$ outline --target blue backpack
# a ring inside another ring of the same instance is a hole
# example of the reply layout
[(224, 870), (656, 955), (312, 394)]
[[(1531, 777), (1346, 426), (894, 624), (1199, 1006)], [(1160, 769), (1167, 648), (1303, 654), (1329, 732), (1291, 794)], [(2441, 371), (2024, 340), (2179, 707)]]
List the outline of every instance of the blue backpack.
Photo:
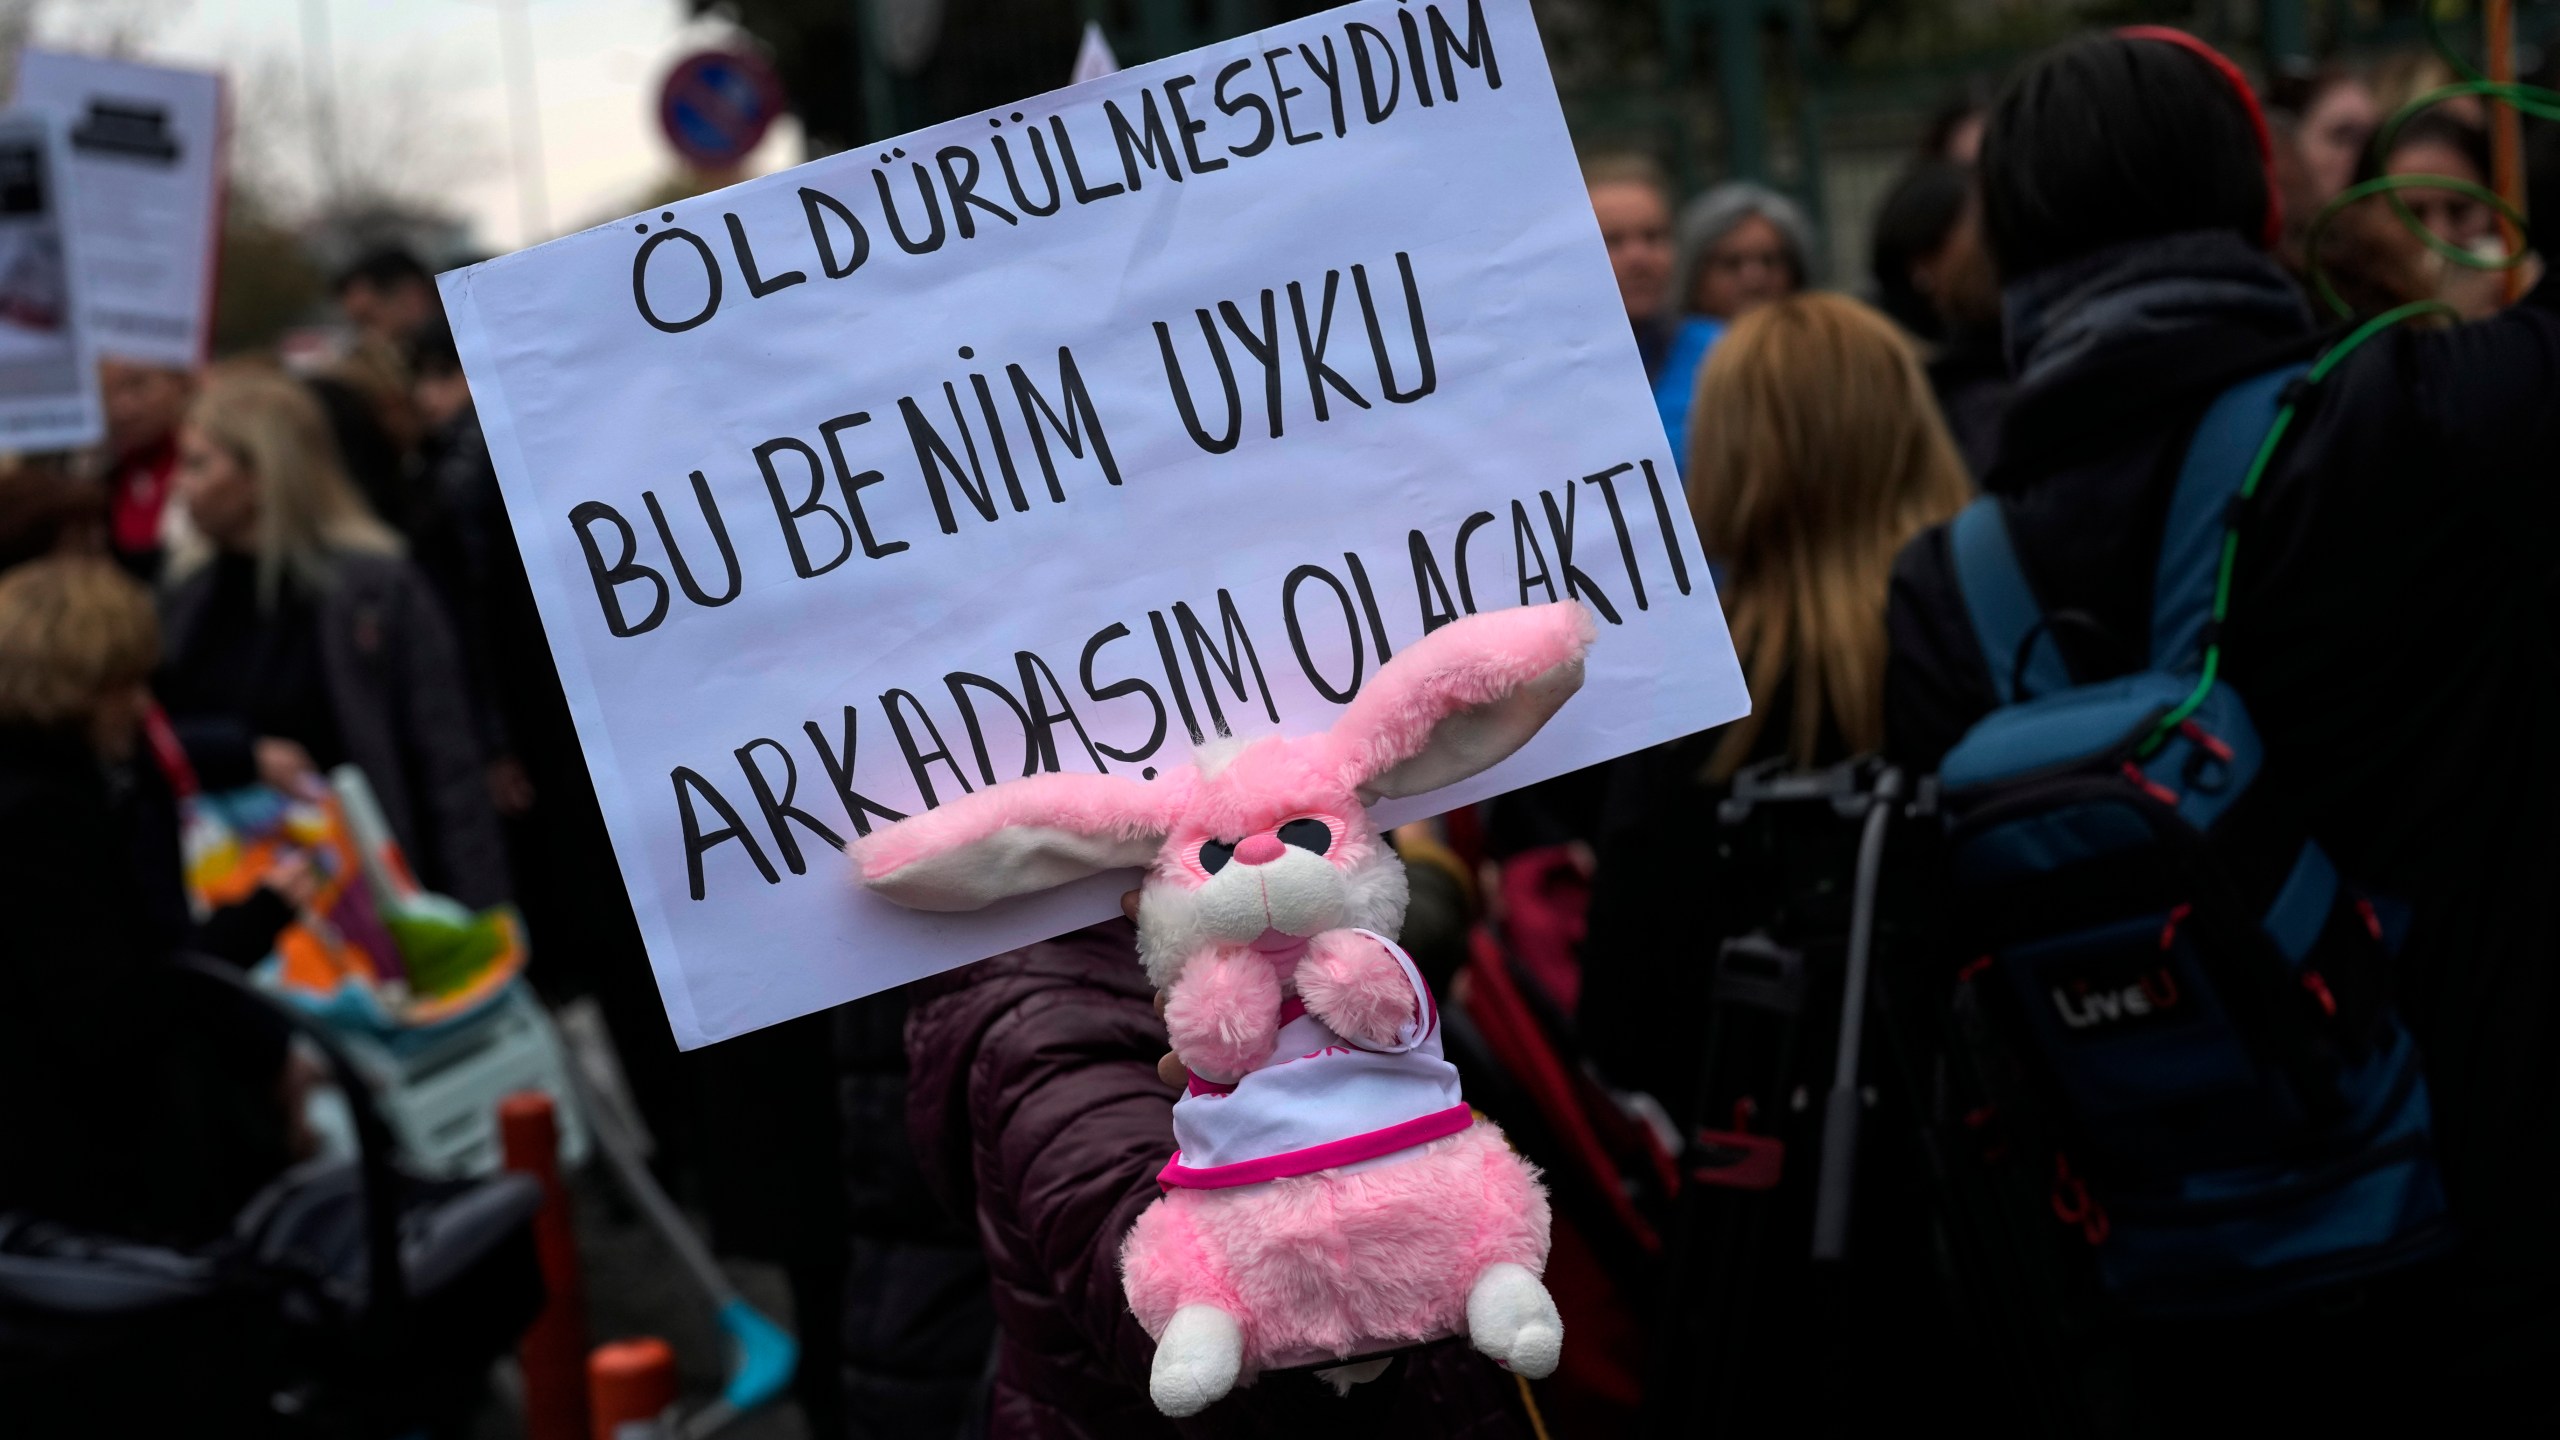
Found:
[(2305, 366), (2243, 381), (2211, 405), (2185, 455), (2167, 516), (2155, 580), (2148, 669), (2096, 683), (2077, 684), (2015, 556), (1997, 500), (1985, 495), (1957, 517), (1950, 538), (1962, 595), (2001, 702), (1946, 755), (1939, 774), (1962, 955), (1955, 1012), (1991, 1102), (1980, 1115), (2051, 1175), (2050, 1210), (2092, 1252), (2101, 1288), (2141, 1314), (2245, 1310), (2408, 1264), (2449, 1246), (2452, 1230), (2431, 1148), (2429, 1095), (2414, 1042), (2389, 1005), (2389, 976), (2403, 927), (2394, 908), (2357, 889), (2260, 784), (2262, 745), (2239, 694), (2216, 679), (2232, 562), (2250, 498), (2291, 421)]

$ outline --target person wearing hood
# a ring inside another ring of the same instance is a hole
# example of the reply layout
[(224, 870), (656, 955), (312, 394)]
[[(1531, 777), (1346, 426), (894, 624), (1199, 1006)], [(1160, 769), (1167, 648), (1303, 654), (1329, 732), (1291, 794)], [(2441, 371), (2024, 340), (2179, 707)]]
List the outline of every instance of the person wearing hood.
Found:
[[(2394, 976), (2398, 1010), (2418, 1040), (2435, 1106), (2435, 1144), (2460, 1240), (2449, 1258), (2304, 1295), (2281, 1310), (2137, 1333), (2137, 1405), (2152, 1429), (2378, 1429), (2440, 1413), (2446, 1394), (2523, 1432), (2560, 1426), (2546, 1363), (2560, 1348), (2560, 1245), (2547, 1198), (2560, 1188), (2560, 921), (2546, 899), (2560, 856), (2560, 770), (2548, 758), (2560, 721), (2560, 669), (2553, 664), (2552, 458), (2560, 445), (2560, 284), (2547, 279), (2520, 305), (2473, 325), (2388, 328), (2348, 354), (2309, 392), (2254, 497), (2239, 550), (2220, 673), (2246, 697), (2267, 755), (2261, 783), (2358, 883), (2408, 903), (2414, 920)], [(2312, 358), (2331, 342), (2269, 250), (2281, 231), (2264, 130), (2248, 94), (2207, 53), (2142, 34), (2089, 36), (2049, 51), (2025, 67), (1993, 111), (1981, 162), (1984, 233), (2001, 276), (2016, 390), (1987, 481), (2042, 612), (2075, 620), (2051, 631), (2076, 681), (2087, 685), (2145, 669), (2154, 573), (2179, 462), (2208, 405), (2235, 384)], [(1911, 540), (1896, 561), (1889, 605), (1886, 752), (1923, 773), (2000, 702), (1957, 579), (1948, 525)]]
[(1111, 921), (986, 960), (915, 984), (904, 1036), (910, 1069), (905, 1091), (907, 1127), (923, 1182), (983, 1243), (998, 1337), (976, 1433), (1012, 1440), (1122, 1440), (1394, 1435), (1406, 1440), (1531, 1440), (1520, 1383), (1455, 1338), (1403, 1352), (1387, 1373), (1340, 1396), (1304, 1372), (1272, 1372), (1187, 1421), (1165, 1419), (1146, 1398), (1154, 1347), (1125, 1300), (1119, 1269), (1120, 1246), (1140, 1213), (1161, 1195), (1156, 1179), (1172, 1146), (1171, 1109), (1179, 1091), (1158, 1072), (1168, 1042), (1127, 921)]
[(1674, 272), (1674, 300), (1683, 315), (1656, 374), (1655, 397), (1676, 458), (1687, 455), (1686, 420), (1706, 356), (1729, 323), (1755, 308), (1803, 290), (1811, 282), (1811, 228), (1801, 208), (1780, 192), (1750, 181), (1729, 181), (1706, 192), (1683, 209), (1677, 226), (1678, 256)]
[(284, 868), (250, 900), (194, 922), (184, 893), (176, 802), (148, 736), (148, 687), (160, 640), (149, 592), (105, 556), (55, 552), (0, 575), (0, 911), (10, 918), (0, 960), (0, 1212), (147, 1243), (192, 1246), (220, 1239), (249, 1198), (300, 1156), (284, 1027), (260, 1007), (197, 981), (170, 963), (188, 950), (242, 967), (265, 955), (279, 930), (319, 885), (309, 866)]

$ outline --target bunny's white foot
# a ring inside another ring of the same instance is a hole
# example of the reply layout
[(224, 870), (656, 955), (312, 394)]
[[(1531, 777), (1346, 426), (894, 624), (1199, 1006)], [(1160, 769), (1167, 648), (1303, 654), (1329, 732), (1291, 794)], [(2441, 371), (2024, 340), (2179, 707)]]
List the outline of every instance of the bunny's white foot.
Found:
[(1234, 1317), (1210, 1305), (1194, 1304), (1178, 1308), (1159, 1338), (1150, 1376), (1150, 1397), (1161, 1413), (1179, 1419), (1197, 1414), (1229, 1393), (1239, 1372), (1242, 1355), (1242, 1332)]
[(1474, 1348), (1509, 1369), (1534, 1380), (1552, 1374), (1560, 1358), (1563, 1326), (1557, 1308), (1537, 1277), (1518, 1264), (1504, 1262), (1489, 1266), (1476, 1278), (1467, 1302), (1469, 1337)]

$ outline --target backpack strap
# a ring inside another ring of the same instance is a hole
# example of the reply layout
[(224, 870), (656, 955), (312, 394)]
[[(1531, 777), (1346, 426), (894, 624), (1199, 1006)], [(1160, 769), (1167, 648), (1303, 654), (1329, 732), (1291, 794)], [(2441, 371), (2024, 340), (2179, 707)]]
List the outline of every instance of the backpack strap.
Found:
[(2156, 671), (2190, 671), (2202, 662), (2226, 534), (2234, 528), (2233, 504), (2293, 384), (2310, 366), (2298, 363), (2245, 380), (2222, 393), (2206, 411), (2187, 447), (2164, 526), (2154, 585), (2150, 667)]
[(1951, 522), (1950, 539), (1957, 580), (2001, 706), (2070, 687), (2071, 680), (2060, 650), (2044, 621), (2044, 614), (2020, 566), (1997, 498), (1986, 494), (1973, 501)]

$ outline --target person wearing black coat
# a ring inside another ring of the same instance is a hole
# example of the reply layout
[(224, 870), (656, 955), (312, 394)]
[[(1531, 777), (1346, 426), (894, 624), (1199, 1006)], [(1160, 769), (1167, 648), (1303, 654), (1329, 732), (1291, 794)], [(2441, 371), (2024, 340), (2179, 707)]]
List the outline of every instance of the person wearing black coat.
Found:
[[(7, 941), (0, 944), (0, 1211), (145, 1242), (192, 1246), (223, 1235), (246, 1200), (294, 1159), (295, 1124), (287, 1114), (285, 1031), (270, 1015), (171, 967), (180, 950), (206, 949), (207, 933), (192, 926), (182, 890), (174, 801), (138, 742), (154, 636), (148, 597), (108, 559), (64, 556), (31, 561), (0, 579), (0, 914), (7, 917)], [(241, 962), (262, 955), (290, 908), (274, 896), (240, 909), (215, 943)]]
[(1726, 564), (1717, 586), (1749, 691), (1753, 713), (1737, 722), (1612, 761), (1584, 949), (1581, 1037), (1614, 1085), (1651, 1094), (1684, 1123), (1695, 1100), (1698, 1024), (1707, 1002), (1712, 956), (1769, 897), (1726, 891), (1717, 812), (1739, 770), (1780, 757), (1805, 772), (1875, 750), (1883, 736), (1883, 607), (1894, 549), (1923, 527), (1960, 511), (1973, 491), (1938, 412), (1915, 345), (1885, 314), (1841, 295), (1817, 293), (1781, 300), (1736, 322), (1703, 376), (1695, 413), (1701, 423), (1684, 483), (1703, 547)]
[(983, 1247), (998, 1341), (975, 1433), (999, 1440), (1169, 1440), (1173, 1437), (1392, 1436), (1399, 1440), (1527, 1440), (1532, 1432), (1517, 1382), (1455, 1338), (1408, 1351), (1386, 1375), (1339, 1397), (1304, 1373), (1271, 1373), (1186, 1421), (1167, 1420), (1146, 1399), (1154, 1346), (1130, 1310), (1119, 1279), (1119, 1248), (1139, 1213), (1162, 1193), (1154, 1180), (1172, 1150), (1171, 1109), (1178, 1092), (1158, 1072), (1167, 1043), (1128, 923), (1116, 920), (1008, 953), (910, 986), (906, 1121), (924, 1186), (974, 1230)]
[(261, 780), (281, 788), (303, 787), (340, 762), (362, 770), (393, 832), (428, 887), (475, 907), (498, 903), (510, 895), (505, 849), (476, 738), (471, 699), (447, 618), (424, 577), (399, 554), (399, 538), (366, 511), (339, 468), (321, 412), (307, 391), (278, 374), (242, 369), (218, 373), (198, 396), (181, 431), (178, 493), (203, 541), (173, 553), (163, 611), (167, 658), (157, 688), (205, 787), (218, 790)]
[(909, 1436), (961, 1435), (984, 1395), (997, 1329), (980, 1238), (969, 1218), (945, 1208), (928, 1186), (906, 1126), (910, 1068), (905, 1043), (915, 986), (855, 1000), (830, 1012), (841, 1143), (845, 1260), (838, 1317), (848, 1440), (903, 1440)]
[[(2222, 675), (2248, 703), (2269, 755), (2262, 779), (2352, 877), (2414, 907), (2397, 1002), (2420, 1042), (2434, 1099), (2439, 1153), (2463, 1243), (2447, 1272), (2328, 1298), (2320, 1314), (2184, 1331), (2146, 1388), (2164, 1424), (2259, 1414), (2310, 1428), (2314, 1409), (2364, 1423), (2428, 1404), (2419, 1382), (2560, 1423), (2538, 1374), (2560, 1350), (2560, 1246), (2548, 1216), (2560, 1180), (2560, 930), (2548, 886), (2560, 858), (2559, 674), (2553, 665), (2553, 484), (2560, 433), (2560, 287), (2548, 281), (2496, 319), (2452, 328), (2396, 327), (2363, 345), (2307, 396), (2242, 528)], [(2050, 51), (2013, 83), (1991, 120), (1982, 166), (1987, 236), (2002, 273), (2019, 385), (1988, 481), (2044, 612), (2074, 616), (2053, 633), (2080, 683), (2141, 669), (2166, 501), (2189, 437), (2208, 403), (2236, 382), (2315, 355), (2328, 342), (2264, 247), (2274, 228), (2246, 98), (2198, 56), (2152, 39), (2102, 36)], [(1996, 701), (1939, 526), (1898, 557), (1889, 612), (1888, 751), (1898, 762), (1927, 771)], [(2298, 1364), (2353, 1383), (2303, 1386), (2283, 1379)]]

